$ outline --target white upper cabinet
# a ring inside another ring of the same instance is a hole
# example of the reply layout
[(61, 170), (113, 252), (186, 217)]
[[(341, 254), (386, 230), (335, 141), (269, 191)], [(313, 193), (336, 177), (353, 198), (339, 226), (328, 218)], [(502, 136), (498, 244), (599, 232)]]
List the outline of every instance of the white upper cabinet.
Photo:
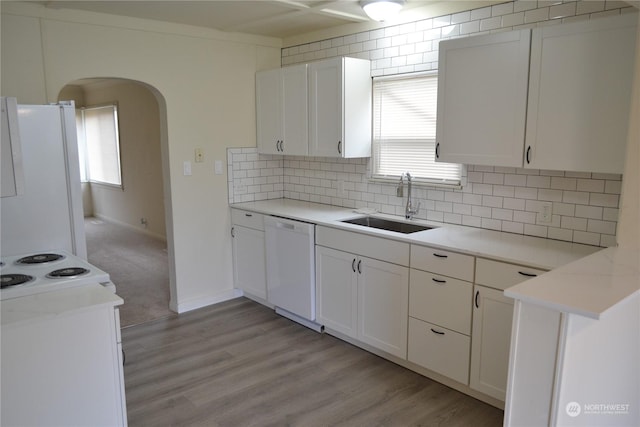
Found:
[(628, 127), (632, 80), (635, 53), (636, 14), (627, 14), (621, 16), (540, 28), (533, 30), (531, 53), (531, 65), (527, 122), (525, 160), (526, 166), (539, 169), (561, 169), (565, 170), (610, 173), (622, 173), (623, 169)]
[(609, 173), (622, 173), (627, 137), (635, 45), (636, 14), (617, 16), (481, 36), (449, 40), (440, 43), (437, 132), (437, 161), (482, 165)]
[(530, 29), (489, 35), (442, 41), (439, 48), (438, 106), (436, 136), (438, 161), (467, 164), (521, 167), (525, 126), (530, 38)]
[(371, 94), (372, 86), (370, 74), (370, 61), (352, 58), (338, 57), (309, 64), (309, 105), (310, 121), (309, 151), (311, 156), (338, 157), (369, 157), (371, 149)]
[(308, 109), (307, 86), (307, 63), (283, 68), (264, 71), (256, 73), (256, 104), (257, 140), (258, 152), (265, 154), (308, 155)]

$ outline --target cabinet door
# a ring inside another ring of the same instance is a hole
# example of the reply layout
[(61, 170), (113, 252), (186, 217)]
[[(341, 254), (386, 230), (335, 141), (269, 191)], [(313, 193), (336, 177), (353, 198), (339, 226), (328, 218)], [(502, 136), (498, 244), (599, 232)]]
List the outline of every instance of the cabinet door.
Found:
[(356, 268), (358, 275), (358, 315), (359, 319), (358, 336), (361, 341), (398, 357), (406, 359), (407, 353), (408, 295), (409, 268), (367, 258), (359, 258)]
[(511, 332), (514, 304), (513, 299), (505, 297), (501, 291), (476, 285), (474, 289), (474, 309), (473, 316), (471, 362), (470, 371), (470, 387), (502, 401), (505, 399), (508, 372)]
[(232, 234), (233, 236), (233, 263), (235, 287), (243, 290), (252, 295), (267, 300), (267, 295), (265, 261), (265, 239), (264, 232), (248, 228), (242, 226), (234, 225)]
[(342, 90), (343, 76), (343, 62), (341, 57), (309, 64), (309, 93), (310, 131), (309, 148), (311, 156), (336, 157), (343, 157), (343, 94)]
[(354, 338), (357, 338), (357, 276), (356, 271), (357, 259), (355, 255), (321, 246), (316, 246), (316, 310), (317, 322), (329, 328)]
[(281, 154), (296, 155), (307, 155), (309, 151), (308, 146), (308, 129), (307, 64), (286, 67), (281, 69), (282, 76), (281, 89), (281, 103), (283, 118), (283, 125), (281, 149)]
[(581, 22), (533, 29), (526, 141), (525, 166), (534, 168), (609, 173), (622, 173), (623, 169), (628, 127), (634, 60), (636, 23), (637, 19), (633, 14)]
[(256, 117), (257, 147), (259, 153), (268, 154), (281, 154), (280, 143), (282, 136), (283, 121), (281, 96), (282, 88), (281, 69), (273, 69), (256, 73)]
[(437, 144), (437, 161), (482, 165), (521, 167), (523, 161), (529, 57), (530, 30), (520, 30), (483, 36), (464, 38), (441, 42), (439, 49), (438, 100), (436, 138)]

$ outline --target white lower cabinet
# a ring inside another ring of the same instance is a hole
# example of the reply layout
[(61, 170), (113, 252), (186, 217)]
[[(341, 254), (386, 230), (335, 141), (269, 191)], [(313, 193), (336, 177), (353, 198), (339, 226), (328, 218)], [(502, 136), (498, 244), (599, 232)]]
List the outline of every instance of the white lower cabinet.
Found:
[(353, 338), (357, 338), (357, 283), (358, 277), (356, 273), (357, 257), (349, 253), (316, 245), (316, 316), (317, 322), (329, 328)]
[(357, 263), (358, 281), (358, 337), (361, 341), (401, 358), (406, 359), (407, 353), (407, 333), (409, 268), (368, 258), (359, 258)]
[(483, 286), (475, 285), (474, 290), (474, 299), (470, 377), (469, 384), (471, 388), (503, 401), (505, 400), (509, 361), (510, 342), (514, 303), (513, 299), (505, 297), (502, 290), (493, 289)]
[(317, 321), (324, 326), (403, 359), (406, 358), (408, 303), (408, 268), (387, 262), (376, 260), (329, 248), (316, 245), (316, 283)]
[(504, 402), (506, 393), (512, 324), (514, 305), (513, 299), (503, 296), (503, 290), (543, 273), (546, 271), (525, 266), (505, 263), (481, 258), (477, 258), (474, 292), (473, 309), (472, 341), (470, 375), (470, 387)]
[(232, 243), (233, 257), (234, 287), (242, 290), (251, 295), (266, 300), (267, 296), (265, 256), (265, 234), (263, 230), (262, 215), (238, 210), (232, 209)]
[(409, 316), (408, 349), (408, 360), (463, 384), (468, 384), (469, 374), (469, 357), (470, 337)]

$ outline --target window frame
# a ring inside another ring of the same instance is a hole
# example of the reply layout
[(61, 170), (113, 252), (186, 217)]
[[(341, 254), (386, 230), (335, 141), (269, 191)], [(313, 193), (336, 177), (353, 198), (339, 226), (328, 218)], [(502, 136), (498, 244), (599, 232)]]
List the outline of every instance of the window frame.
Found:
[[(375, 86), (376, 82), (392, 80), (403, 80), (414, 79), (424, 77), (438, 77), (438, 70), (418, 72), (411, 73), (377, 76), (372, 79), (373, 90), (372, 91), (372, 154), (369, 160), (367, 170), (367, 177), (369, 181), (373, 182), (389, 184), (390, 183), (396, 184), (401, 175), (386, 175), (374, 173), (375, 166), (377, 161), (378, 150), (376, 148), (375, 121)], [(437, 178), (427, 178), (419, 176), (412, 177), (412, 182), (418, 186), (446, 188), (449, 189), (462, 189), (466, 182), (466, 165), (462, 164), (458, 164), (460, 168), (459, 173), (459, 180), (449, 182), (440, 180)], [(435, 133), (433, 138), (434, 150), (436, 142)]]
[[(83, 135), (82, 141), (85, 147), (79, 151), (86, 153), (84, 161), (86, 181), (92, 185), (96, 185), (120, 189), (124, 191), (124, 180), (122, 166), (122, 156), (120, 136), (119, 106), (117, 101), (91, 105), (80, 108), (82, 123), (81, 123)], [(97, 179), (91, 176), (91, 170), (89, 158), (89, 149), (87, 141), (85, 111), (103, 109), (110, 108), (114, 117), (114, 124), (115, 142), (117, 167), (120, 184)]]

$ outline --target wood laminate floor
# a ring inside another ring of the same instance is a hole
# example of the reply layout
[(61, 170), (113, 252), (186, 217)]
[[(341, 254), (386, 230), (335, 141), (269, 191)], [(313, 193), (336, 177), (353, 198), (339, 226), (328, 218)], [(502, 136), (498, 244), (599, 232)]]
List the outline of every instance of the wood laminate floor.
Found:
[(268, 308), (244, 298), (240, 298), (177, 316), (122, 329), (123, 345), (126, 353), (125, 378), (129, 426), (438, 426), (501, 426), (504, 412), (326, 334), (319, 334), (278, 315)]

